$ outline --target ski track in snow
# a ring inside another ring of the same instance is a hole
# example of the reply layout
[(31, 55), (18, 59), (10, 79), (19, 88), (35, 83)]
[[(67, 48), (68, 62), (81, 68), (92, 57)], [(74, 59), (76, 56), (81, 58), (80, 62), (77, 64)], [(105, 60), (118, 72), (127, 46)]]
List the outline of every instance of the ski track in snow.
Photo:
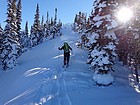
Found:
[[(39, 101), (39, 102), (35, 104), (42, 105), (46, 103), (48, 105), (72, 105), (72, 104), (68, 95), (66, 88), (67, 87), (66, 84), (65, 78), (66, 74), (65, 73), (68, 68), (57, 67), (59, 68), (55, 68), (55, 69), (48, 72), (52, 73), (54, 73), (50, 75), (52, 76), (48, 78), (47, 75), (48, 77), (48, 73), (44, 74), (44, 76), (45, 76), (47, 80), (46, 79), (42, 86), (40, 86), (40, 87), (39, 91), (40, 90), (38, 94), (38, 97), (36, 97), (37, 101)], [(64, 36), (64, 37), (61, 38), (65, 41), (69, 41), (70, 45), (71, 44), (74, 42), (70, 40), (70, 42), (68, 38)], [(46, 97), (43, 97), (44, 95), (45, 92), (50, 93), (44, 96)], [(40, 97), (42, 97), (44, 98), (40, 99)], [(68, 34), (70, 33), (66, 33), (64, 34)], [(73, 57), (76, 55), (72, 55)], [(73, 47), (75, 46), (73, 45), (72, 45)], [(46, 89), (49, 88), (49, 90)], [(59, 53), (58, 55), (60, 55)], [(39, 98), (40, 100), (38, 100)]]
[(71, 102), (67, 93), (66, 86), (65, 78), (65, 74), (62, 72), (65, 72), (63, 68), (62, 70), (61, 68), (60, 73), (57, 74), (59, 74), (58, 78), (59, 76), (58, 80), (58, 84), (59, 88), (58, 93), (59, 93), (59, 97), (62, 97), (59, 102), (59, 105), (71, 105)]

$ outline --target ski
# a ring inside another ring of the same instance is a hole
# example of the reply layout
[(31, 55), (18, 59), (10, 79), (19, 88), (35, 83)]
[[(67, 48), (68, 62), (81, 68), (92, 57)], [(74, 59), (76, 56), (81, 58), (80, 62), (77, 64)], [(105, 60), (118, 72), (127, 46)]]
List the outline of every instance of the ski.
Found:
[(62, 67), (66, 72), (66, 68), (68, 68), (68, 65), (63, 65)]

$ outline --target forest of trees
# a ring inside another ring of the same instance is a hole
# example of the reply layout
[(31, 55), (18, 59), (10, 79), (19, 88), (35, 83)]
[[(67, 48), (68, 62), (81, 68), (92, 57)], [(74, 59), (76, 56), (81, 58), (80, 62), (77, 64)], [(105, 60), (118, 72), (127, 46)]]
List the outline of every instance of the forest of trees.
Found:
[[(118, 58), (121, 62), (122, 61), (124, 65), (128, 65), (130, 67), (135, 71), (136, 79), (138, 81), (139, 81), (138, 76), (138, 71), (140, 67), (140, 16), (139, 14), (140, 10), (139, 6), (140, 4), (137, 0), (127, 0), (123, 1), (119, 0), (106, 0), (108, 1), (100, 0), (96, 0), (93, 4), (93, 8), (89, 17), (88, 15), (87, 17), (86, 13), (79, 12), (75, 17), (74, 21), (73, 28), (74, 31), (79, 33), (80, 37), (78, 41), (78, 46), (85, 49), (88, 49), (89, 53), (89, 57), (87, 61), (88, 64), (90, 64), (90, 67), (95, 73), (103, 75), (104, 74), (110, 74), (110, 71), (114, 71), (113, 68), (114, 62), (116, 59), (114, 58)], [(134, 10), (134, 15), (132, 19), (124, 25), (124, 23), (120, 23), (114, 14), (118, 11), (121, 6), (125, 5)], [(112, 83), (113, 81), (111, 83), (111, 80), (109, 84), (108, 82), (108, 85)]]
[(39, 44), (47, 40), (48, 39), (52, 39), (58, 36), (60, 36), (62, 35), (61, 30), (62, 26), (62, 22), (60, 21), (61, 20), (57, 21), (57, 7), (55, 10), (55, 17), (50, 19), (49, 17), (49, 13), (47, 12), (46, 20), (44, 23), (44, 16), (42, 16), (42, 20), (40, 22), (39, 5), (40, 4), (37, 4), (36, 11), (34, 18), (34, 22), (30, 29), (30, 33), (29, 35), (28, 21), (26, 22), (25, 29), (22, 29), (21, 31), (22, 15), (22, 5), (21, 0), (7, 0), (7, 19), (5, 20), (6, 24), (4, 28), (3, 29), (0, 24), (0, 64), (2, 65), (3, 70), (11, 69), (12, 68), (18, 64), (17, 59), (18, 58), (22, 55), (21, 54), (28, 50), (28, 49), (38, 45)]

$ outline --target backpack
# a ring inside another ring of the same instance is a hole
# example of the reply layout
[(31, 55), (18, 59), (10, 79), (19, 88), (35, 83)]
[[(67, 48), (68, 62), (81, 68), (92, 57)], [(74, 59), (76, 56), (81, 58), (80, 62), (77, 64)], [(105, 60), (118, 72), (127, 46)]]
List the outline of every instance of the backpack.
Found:
[(64, 50), (65, 52), (69, 52), (69, 47), (68, 43), (64, 43)]

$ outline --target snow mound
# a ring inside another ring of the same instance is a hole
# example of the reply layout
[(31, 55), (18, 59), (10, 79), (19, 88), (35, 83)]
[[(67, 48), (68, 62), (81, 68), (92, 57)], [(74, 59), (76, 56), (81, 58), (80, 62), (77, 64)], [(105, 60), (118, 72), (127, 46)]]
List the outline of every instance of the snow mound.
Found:
[(98, 85), (107, 86), (113, 83), (114, 82), (114, 78), (110, 75), (112, 74), (99, 74), (95, 72), (93, 76), (93, 78)]

